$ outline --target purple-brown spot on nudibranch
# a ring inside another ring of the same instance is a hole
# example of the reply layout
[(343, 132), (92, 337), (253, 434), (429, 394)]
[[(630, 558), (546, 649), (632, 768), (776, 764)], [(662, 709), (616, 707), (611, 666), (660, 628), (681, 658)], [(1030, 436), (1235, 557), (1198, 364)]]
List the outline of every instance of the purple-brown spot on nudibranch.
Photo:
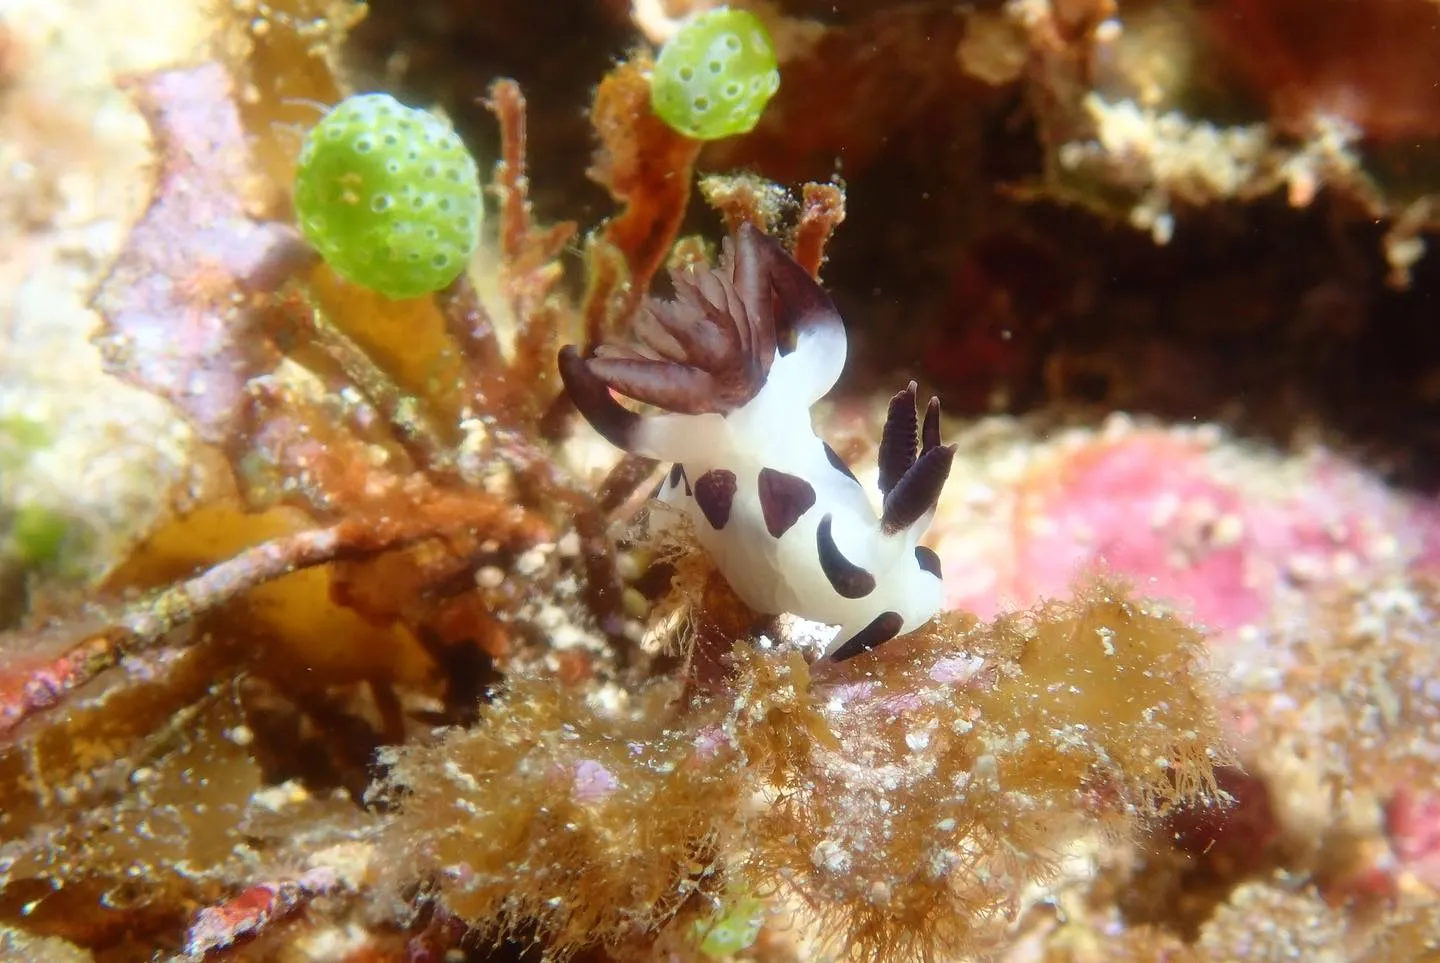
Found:
[(735, 473), (725, 469), (713, 469), (698, 477), (693, 486), (693, 494), (698, 506), (711, 526), (717, 531), (724, 529), (729, 519), (733, 500), (737, 486)]
[(834, 652), (831, 657), (836, 662), (844, 661), (865, 652), (870, 651), (893, 638), (898, 634), (903, 624), (903, 617), (894, 611), (887, 611), (882, 613)]
[(938, 578), (943, 578), (939, 556), (930, 548), (923, 546), (917, 546), (914, 551), (916, 560), (920, 568)]
[(831, 466), (845, 475), (859, 485), (859, 481), (851, 469), (829, 443), (821, 441), (828, 462)]
[(687, 496), (692, 494), (691, 488), (687, 478), (682, 464), (677, 462), (673, 464), (669, 474), (669, 486), (673, 489), (678, 488), (682, 481), (685, 485), (685, 492)]
[(826, 514), (821, 520), (817, 528), (817, 550), (822, 571), (838, 595), (848, 599), (858, 599), (870, 594), (876, 586), (875, 576), (861, 567), (854, 564), (841, 553), (833, 538), (832, 529), (832, 515)]
[(758, 477), (758, 495), (764, 520), (769, 534), (776, 539), (782, 537), (805, 512), (815, 504), (816, 493), (812, 485), (800, 477), (770, 468), (761, 468)]

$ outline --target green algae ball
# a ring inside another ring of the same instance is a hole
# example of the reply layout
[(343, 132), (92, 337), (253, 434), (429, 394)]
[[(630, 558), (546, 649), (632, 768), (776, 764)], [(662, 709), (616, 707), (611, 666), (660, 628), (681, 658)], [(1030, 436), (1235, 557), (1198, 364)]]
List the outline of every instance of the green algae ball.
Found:
[(294, 186), (295, 211), (304, 235), (338, 274), (393, 299), (420, 297), (446, 287), (463, 271), (478, 243), (483, 210), (476, 163), (454, 131), (436, 115), (402, 105), (388, 94), (366, 94), (349, 97), (333, 108), (307, 135), (299, 156)]
[(731, 893), (729, 897), (730, 902), (712, 917), (696, 921), (693, 925), (693, 935), (697, 939), (700, 951), (708, 957), (719, 959), (732, 956), (745, 950), (755, 942), (765, 921), (765, 910), (763, 902), (751, 896)]
[(662, 48), (654, 67), (651, 84), (653, 110), (672, 128), (692, 138), (711, 141), (752, 131), (780, 82), (777, 59), (771, 39), (760, 20), (751, 13), (722, 7), (700, 14), (685, 24)]
[(72, 529), (70, 521), (64, 516), (56, 512), (36, 506), (24, 506), (17, 511), (12, 521), (10, 536), (15, 550), (25, 564), (34, 567), (48, 567), (58, 559)]

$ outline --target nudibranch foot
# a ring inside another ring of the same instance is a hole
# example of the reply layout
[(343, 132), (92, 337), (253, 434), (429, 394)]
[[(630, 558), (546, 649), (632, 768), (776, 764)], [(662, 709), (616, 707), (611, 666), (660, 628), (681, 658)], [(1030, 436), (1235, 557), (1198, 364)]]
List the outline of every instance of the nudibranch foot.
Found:
[[(879, 452), (880, 517), (853, 472), (814, 431), (809, 409), (833, 387), (843, 368), (847, 350), (844, 325), (829, 295), (775, 240), (746, 223), (726, 243), (718, 266), (674, 272), (675, 299), (650, 301), (632, 323), (633, 344), (601, 346), (587, 359), (572, 345), (560, 350), (559, 371), (576, 408), (604, 438), (626, 451), (674, 463), (656, 496), (690, 518), (697, 538), (740, 598), (762, 614), (788, 613), (840, 628), (825, 655), (836, 661), (848, 659), (923, 625), (941, 608), (943, 595), (939, 558), (918, 543), (932, 520), (956, 450), (941, 444), (939, 402), (932, 398), (921, 420), (917, 411), (914, 381), (892, 398)], [(661, 410), (643, 415), (619, 404), (611, 391)]]

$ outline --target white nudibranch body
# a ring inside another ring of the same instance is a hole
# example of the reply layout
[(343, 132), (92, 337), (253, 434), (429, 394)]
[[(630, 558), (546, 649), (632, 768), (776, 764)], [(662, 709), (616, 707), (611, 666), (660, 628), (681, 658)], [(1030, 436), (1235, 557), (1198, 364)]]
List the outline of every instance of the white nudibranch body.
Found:
[(677, 461), (661, 486), (660, 497), (692, 517), (696, 534), (734, 590), (747, 604), (761, 613), (791, 613), (840, 628), (829, 655), (854, 638), (873, 643), (924, 625), (942, 606), (943, 585), (933, 556), (916, 555), (917, 544), (931, 518), (927, 515), (901, 531), (886, 534), (862, 486), (812, 431), (809, 406), (787, 397), (786, 371), (808, 360), (797, 345), (797, 352), (776, 361), (765, 387), (755, 399), (729, 415), (697, 415), (686, 429), (687, 458)]
[[(569, 347), (560, 354), (561, 373), (578, 408), (603, 436), (628, 451), (673, 463), (656, 495), (692, 519), (696, 535), (736, 593), (758, 613), (789, 613), (841, 628), (825, 654), (839, 661), (924, 625), (941, 607), (943, 590), (938, 557), (919, 543), (931, 521), (955, 451), (939, 443), (939, 403), (931, 400), (922, 428), (916, 415), (914, 382), (893, 398), (879, 450), (883, 511), (877, 516), (863, 488), (839, 457), (813, 430), (810, 408), (835, 385), (847, 356), (844, 326), (825, 291), (775, 242), (747, 224), (740, 229), (717, 269), (676, 275), (676, 301), (651, 303), (635, 322), (636, 345), (603, 348), (588, 360)], [(644, 417), (622, 407), (608, 394), (610, 389), (666, 410)]]

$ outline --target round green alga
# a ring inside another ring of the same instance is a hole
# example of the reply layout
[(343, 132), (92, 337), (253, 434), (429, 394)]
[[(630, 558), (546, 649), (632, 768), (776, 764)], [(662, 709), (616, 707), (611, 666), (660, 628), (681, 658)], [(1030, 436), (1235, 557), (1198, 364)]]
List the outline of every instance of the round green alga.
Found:
[(300, 153), (294, 185), (294, 208), (303, 233), (337, 274), (394, 299), (419, 297), (447, 287), (464, 270), (477, 245), (483, 210), (476, 163), (452, 127), (431, 112), (405, 107), (388, 94), (353, 95), (335, 106), (307, 135)]
[(658, 116), (674, 129), (694, 139), (711, 140), (735, 136), (752, 130), (781, 82), (773, 42), (761, 21), (749, 12), (721, 7), (693, 17), (663, 46), (654, 65), (651, 82), (652, 106)]

